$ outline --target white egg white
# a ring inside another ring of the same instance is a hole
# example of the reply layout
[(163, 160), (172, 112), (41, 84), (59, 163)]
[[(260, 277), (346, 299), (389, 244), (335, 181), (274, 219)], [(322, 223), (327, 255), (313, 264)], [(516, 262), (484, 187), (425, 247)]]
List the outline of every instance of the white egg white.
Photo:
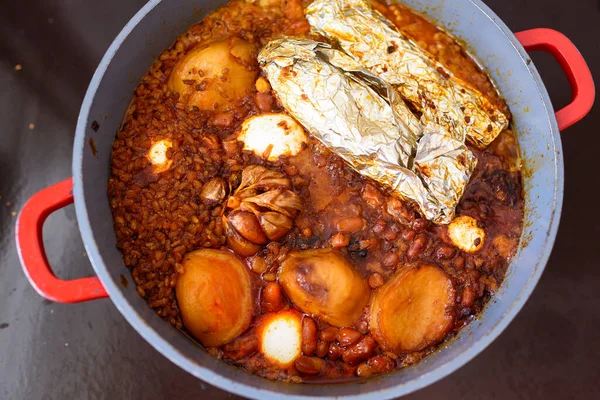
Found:
[(298, 154), (302, 149), (303, 145), (307, 140), (307, 136), (301, 125), (294, 119), (288, 115), (279, 113), (281, 114), (263, 114), (251, 117), (245, 120), (242, 124), (241, 132), (237, 140), (244, 142), (244, 149), (249, 150), (260, 156), (272, 161), (283, 155), (288, 156), (292, 156)]

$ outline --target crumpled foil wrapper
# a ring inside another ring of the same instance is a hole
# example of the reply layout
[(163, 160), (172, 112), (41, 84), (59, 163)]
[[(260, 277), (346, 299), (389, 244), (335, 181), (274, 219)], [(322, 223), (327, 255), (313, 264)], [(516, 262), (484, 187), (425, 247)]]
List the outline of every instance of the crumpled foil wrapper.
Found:
[(313, 32), (325, 36), (367, 69), (395, 87), (404, 99), (411, 103), (422, 112), (422, 121), (426, 123), (431, 121), (444, 126), (457, 140), (464, 141), (466, 137), (475, 145), (481, 148), (486, 148), (509, 123), (508, 117), (475, 89), (455, 76), (413, 41), (395, 29), (390, 21), (377, 11), (372, 8), (367, 0), (316, 0), (305, 9), (305, 14)]
[(402, 198), (416, 203), (424, 217), (436, 223), (449, 223), (453, 217), (455, 209), (476, 164), (476, 158), (466, 147), (463, 141), (457, 140), (441, 126), (431, 123), (422, 125), (391, 86), (383, 80), (368, 71), (348, 55), (324, 43), (290, 38), (282, 38), (269, 43), (259, 52), (258, 60), (279, 100), (289, 113), (299, 121), (310, 133), (347, 162), (359, 173), (375, 180), (391, 190)]

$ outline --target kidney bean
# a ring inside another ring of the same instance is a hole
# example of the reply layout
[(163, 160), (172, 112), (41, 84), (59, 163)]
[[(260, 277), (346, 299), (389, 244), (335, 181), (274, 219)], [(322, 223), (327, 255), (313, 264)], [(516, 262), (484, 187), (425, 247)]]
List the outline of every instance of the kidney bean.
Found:
[(249, 335), (251, 336), (239, 337), (224, 345), (223, 350), (224, 354), (229, 358), (234, 359), (240, 359), (245, 357), (255, 352), (259, 345), (259, 341), (257, 337), (253, 335)]
[(415, 231), (420, 232), (426, 230), (428, 224), (426, 220), (422, 218), (417, 218), (411, 223), (412, 227)]
[(227, 127), (231, 125), (233, 121), (233, 114), (228, 112), (224, 113), (219, 113), (210, 118), (209, 123), (217, 127), (222, 128)]
[(375, 223), (375, 224), (372, 229), (373, 232), (378, 235), (382, 234), (384, 232), (386, 225), (385, 221), (381, 219)]
[(376, 347), (376, 344), (373, 338), (369, 336), (364, 336), (359, 342), (348, 348), (342, 353), (342, 358), (344, 362), (351, 364), (356, 364), (368, 358)]
[(328, 353), (329, 347), (329, 343), (324, 341), (320, 341), (317, 343), (316, 356), (321, 358), (325, 357)]
[(326, 328), (325, 328), (319, 332), (319, 339), (323, 341), (330, 342), (334, 341), (336, 337), (338, 330), (336, 327), (330, 326)]
[(382, 206), (384, 199), (382, 195), (379, 191), (374, 185), (370, 184), (366, 184), (363, 188), (362, 193), (362, 197), (366, 203), (370, 205), (373, 208), (378, 209)]
[(460, 256), (459, 256), (455, 258), (453, 262), (455, 268), (459, 269), (463, 269), (465, 264), (465, 260), (464, 257)]
[(397, 232), (391, 229), (386, 229), (383, 234), (383, 238), (388, 241), (391, 241), (396, 239), (398, 234), (397, 233)]
[(311, 356), (315, 351), (317, 347), (317, 326), (315, 322), (312, 318), (305, 316), (302, 321), (302, 350), (303, 354), (307, 356)]
[(274, 102), (274, 100), (273, 95), (272, 97), (270, 93), (257, 93), (256, 96), (256, 102), (259, 109), (264, 112), (268, 112), (272, 109)]
[(353, 329), (349, 328), (344, 328), (339, 330), (337, 334), (336, 338), (340, 345), (345, 347), (353, 344), (357, 342), (362, 337), (361, 333)]
[(471, 286), (467, 286), (463, 289), (462, 296), (461, 305), (465, 307), (471, 307), (475, 299), (476, 294), (472, 288)]
[(278, 283), (274, 282), (268, 282), (263, 288), (261, 294), (261, 308), (265, 311), (269, 312), (278, 311), (282, 306), (283, 300), (281, 288)]
[(359, 331), (363, 335), (367, 333), (369, 329), (368, 322), (365, 320), (358, 320), (354, 325), (354, 326), (358, 332)]
[(373, 375), (373, 373), (370, 368), (365, 361), (356, 368), (356, 375), (363, 378), (369, 377)]
[(453, 257), (455, 255), (456, 251), (453, 247), (445, 245), (441, 245), (437, 248), (436, 253), (436, 257), (439, 259), (449, 259)]
[(367, 363), (372, 369), (376, 373), (383, 373), (388, 372), (394, 369), (395, 365), (395, 361), (389, 357), (385, 355), (378, 355), (368, 359)]
[(416, 233), (414, 230), (410, 229), (406, 229), (404, 230), (403, 230), (401, 235), (402, 237), (405, 241), (409, 241), (413, 240), (416, 234)]
[(344, 218), (338, 221), (337, 226), (339, 231), (343, 232), (354, 233), (364, 228), (365, 222), (361, 217), (347, 217), (349, 218)]
[(316, 166), (320, 168), (325, 166), (327, 163), (327, 158), (324, 156), (320, 154), (315, 154), (313, 158), (313, 162)]
[(320, 373), (325, 365), (325, 361), (319, 358), (315, 357), (301, 356), (295, 360), (295, 366), (298, 371), (305, 374), (310, 375), (315, 375)]
[(424, 233), (419, 233), (415, 238), (413, 242), (409, 245), (409, 247), (407, 251), (407, 257), (410, 259), (415, 258), (425, 246), (427, 242), (428, 238), (426, 234)]
[(390, 268), (395, 266), (398, 262), (399, 261), (399, 257), (397, 253), (388, 253), (382, 258), (382, 262), (383, 266)]
[(342, 349), (339, 344), (333, 342), (329, 344), (328, 354), (328, 358), (333, 361), (335, 361), (340, 358), (340, 357), (342, 353)]
[(384, 284), (384, 280), (380, 273), (374, 273), (369, 276), (368, 281), (369, 284), (372, 289), (376, 289), (380, 287)]

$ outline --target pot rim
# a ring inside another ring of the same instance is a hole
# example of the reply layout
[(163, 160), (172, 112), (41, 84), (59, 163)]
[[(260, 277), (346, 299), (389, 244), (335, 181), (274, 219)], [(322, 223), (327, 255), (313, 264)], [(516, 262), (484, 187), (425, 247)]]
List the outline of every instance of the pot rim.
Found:
[[(137, 311), (125, 298), (111, 277), (103, 261), (97, 244), (93, 239), (91, 224), (85, 204), (83, 185), (82, 159), (85, 146), (85, 133), (90, 110), (97, 90), (110, 63), (123, 42), (133, 30), (162, 0), (150, 0), (133, 16), (113, 41), (100, 62), (91, 80), (82, 104), (77, 124), (74, 145), (72, 170), (73, 174), (73, 190), (77, 220), (87, 254), (95, 271), (114, 304), (123, 316), (146, 341), (164, 356), (179, 367), (198, 378), (223, 390), (247, 397), (258, 398), (269, 398), (290, 397), (314, 400), (315, 396), (279, 393), (241, 383), (195, 362), (179, 352), (172, 344), (162, 337), (144, 321)], [(539, 74), (532, 62), (527, 67), (530, 75), (539, 91), (550, 126), (555, 153), (554, 164), (555, 183), (553, 192), (551, 221), (546, 232), (537, 232), (546, 236), (546, 240), (537, 261), (538, 265), (524, 286), (519, 296), (493, 328), (467, 350), (451, 360), (407, 383), (370, 392), (344, 396), (349, 399), (390, 398), (406, 395), (423, 388), (445, 377), (460, 368), (475, 357), (487, 347), (499, 336), (522, 308), (534, 289), (548, 261), (556, 236), (562, 208), (564, 180), (563, 157), (559, 131), (550, 98)], [(480, 0), (467, 0), (473, 5), (478, 8), (512, 45), (523, 62), (530, 58), (513, 33), (495, 13)], [(334, 398), (329, 395), (318, 398)]]

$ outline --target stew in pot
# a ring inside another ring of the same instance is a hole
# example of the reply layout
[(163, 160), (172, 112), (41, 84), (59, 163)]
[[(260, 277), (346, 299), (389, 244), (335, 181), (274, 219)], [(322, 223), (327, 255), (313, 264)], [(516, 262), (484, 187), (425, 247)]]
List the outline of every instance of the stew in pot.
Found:
[[(485, 148), (466, 143), (478, 161), (449, 224), (438, 224), (425, 218), (418, 206), (352, 167), (346, 160), (317, 138), (285, 107), (257, 60), (260, 50), (274, 39), (290, 37), (336, 44), (312, 30), (304, 14), (309, 0), (232, 0), (192, 26), (158, 57), (137, 87), (113, 146), (108, 191), (118, 246), (139, 293), (157, 314), (204, 346), (211, 355), (266, 378), (294, 382), (334, 382), (385, 373), (417, 362), (475, 318), (499, 287), (519, 242), (523, 221), (523, 197), (518, 145), (509, 125)], [(510, 118), (508, 107), (484, 71), (452, 36), (403, 5), (372, 1), (370, 5), (420, 48)], [(424, 112), (407, 100), (408, 106), (419, 119)]]

